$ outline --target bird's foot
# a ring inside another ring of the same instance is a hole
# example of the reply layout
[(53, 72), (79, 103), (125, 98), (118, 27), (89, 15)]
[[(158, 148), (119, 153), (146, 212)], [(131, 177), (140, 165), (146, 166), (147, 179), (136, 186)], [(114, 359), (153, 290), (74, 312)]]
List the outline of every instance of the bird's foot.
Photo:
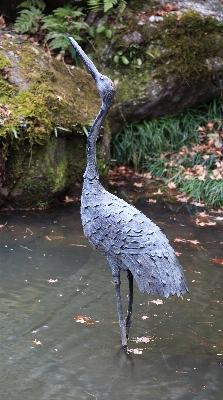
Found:
[(127, 346), (128, 345), (123, 345), (123, 348), (124, 354), (130, 354), (129, 350)]

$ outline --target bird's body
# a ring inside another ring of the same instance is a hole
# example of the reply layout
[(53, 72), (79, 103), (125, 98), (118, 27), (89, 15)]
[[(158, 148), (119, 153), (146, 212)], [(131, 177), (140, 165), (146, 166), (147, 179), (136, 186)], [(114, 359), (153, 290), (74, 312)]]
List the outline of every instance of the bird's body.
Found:
[[(127, 353), (127, 340), (132, 318), (133, 288), (133, 276), (141, 291), (150, 293), (154, 296), (161, 295), (167, 297), (171, 294), (179, 296), (188, 290), (183, 271), (167, 238), (152, 221), (134, 207), (110, 193), (100, 184), (96, 161), (96, 142), (98, 133), (105, 117), (112, 103), (115, 92), (114, 84), (109, 78), (99, 73), (93, 63), (86, 55), (74, 39), (69, 38), (72, 45), (95, 81), (98, 90), (102, 101), (102, 106), (93, 124), (88, 136), (86, 149), (87, 157), (87, 166), (85, 171), (81, 202), (81, 215), (84, 232), (90, 243), (105, 256), (111, 267), (115, 286), (118, 315), (123, 348)], [(129, 290), (127, 315), (125, 320), (123, 316), (120, 289), (120, 270), (126, 270), (129, 283)]]
[(105, 190), (98, 180), (89, 181), (85, 179), (83, 187), (81, 206), (81, 215), (84, 232), (90, 243), (106, 257), (113, 269), (130, 270), (139, 287), (142, 292), (150, 293), (154, 296), (161, 295), (168, 297), (170, 294), (179, 296), (187, 290), (187, 287), (183, 271), (166, 236), (162, 233), (159, 227), (155, 224), (141, 212), (134, 207)]

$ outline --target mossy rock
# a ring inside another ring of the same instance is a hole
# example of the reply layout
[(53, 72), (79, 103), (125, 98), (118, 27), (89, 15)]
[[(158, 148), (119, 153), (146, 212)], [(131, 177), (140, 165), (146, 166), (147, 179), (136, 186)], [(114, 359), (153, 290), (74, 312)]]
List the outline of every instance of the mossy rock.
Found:
[[(54, 202), (66, 190), (81, 181), (85, 166), (85, 146), (86, 138), (83, 127), (89, 129), (89, 121), (93, 121), (100, 108), (100, 99), (93, 80), (87, 72), (80, 68), (71, 68), (54, 59), (33, 45), (6, 38), (1, 44), (0, 57), (0, 205), (33, 206), (38, 203)], [(102, 179), (107, 176), (109, 158), (110, 130), (105, 121), (97, 147), (99, 170)]]
[[(158, 20), (151, 20), (151, 16), (154, 16), (154, 8), (147, 1), (142, 7), (136, 2), (131, 2), (127, 7), (121, 18), (113, 30), (113, 36), (109, 45), (104, 33), (98, 33), (96, 39), (98, 56), (95, 62), (99, 59), (100, 64), (104, 67), (105, 73), (113, 79), (117, 87), (117, 91), (115, 100), (116, 106), (110, 116), (113, 121), (112, 128), (114, 133), (127, 122), (139, 122), (145, 119), (151, 119), (163, 115), (172, 114), (183, 109), (195, 107), (220, 95), (222, 90), (223, 74), (223, 29), (218, 25), (219, 21), (213, 16), (207, 15), (203, 16), (199, 12), (192, 10), (169, 13), (163, 16), (157, 16)], [(112, 21), (110, 17), (102, 23), (108, 28), (112, 26)], [(100, 27), (101, 22), (97, 21)], [(161, 6), (156, 8), (161, 10)]]

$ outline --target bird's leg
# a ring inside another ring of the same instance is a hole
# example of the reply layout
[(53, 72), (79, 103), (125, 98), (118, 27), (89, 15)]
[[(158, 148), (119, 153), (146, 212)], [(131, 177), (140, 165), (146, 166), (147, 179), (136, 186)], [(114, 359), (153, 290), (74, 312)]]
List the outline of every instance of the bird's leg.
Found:
[(128, 303), (127, 313), (126, 322), (126, 336), (128, 340), (130, 326), (132, 321), (132, 312), (133, 294), (133, 276), (130, 270), (128, 268), (127, 272), (127, 276), (129, 283)]
[(125, 320), (123, 316), (122, 306), (120, 288), (120, 283), (121, 285), (120, 278), (120, 270), (119, 270), (114, 273), (113, 272), (114, 284), (116, 293), (116, 297), (118, 316), (119, 320), (120, 332), (122, 341), (122, 345), (125, 353), (128, 353), (127, 345), (126, 330), (126, 324)]

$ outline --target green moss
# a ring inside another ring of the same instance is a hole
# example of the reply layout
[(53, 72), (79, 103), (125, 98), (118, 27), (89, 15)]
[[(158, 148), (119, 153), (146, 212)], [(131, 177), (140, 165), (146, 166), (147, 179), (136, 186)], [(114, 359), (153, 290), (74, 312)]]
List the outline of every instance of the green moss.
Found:
[(11, 63), (9, 59), (1, 53), (0, 54), (0, 71), (2, 72), (5, 68), (10, 67), (11, 67)]
[[(22, 207), (43, 203), (55, 201), (62, 192), (82, 181), (86, 163), (85, 142), (85, 136), (82, 126), (89, 126), (88, 121), (94, 119), (100, 108), (100, 99), (92, 79), (85, 71), (78, 69), (72, 70), (72, 77), (64, 65), (48, 56), (43, 51), (26, 44), (18, 45), (12, 44), (6, 41), (4, 45), (4, 52), (9, 55), (10, 61), (0, 53), (0, 115), (3, 122), (0, 126), (0, 177), (2, 185), (0, 189), (0, 204), (9, 203), (13, 206)], [(105, 156), (101, 152), (102, 143), (101, 138), (98, 143), (99, 167), (102, 178), (107, 172)], [(106, 129), (105, 140), (109, 137), (109, 130)], [(86, 92), (88, 97), (86, 102)]]
[(202, 17), (198, 12), (192, 11), (182, 13), (180, 17), (176, 14), (167, 14), (161, 24), (162, 28), (161, 42), (163, 47), (169, 51), (159, 58), (163, 68), (166, 70), (166, 64), (168, 61), (168, 71), (176, 72), (181, 81), (185, 81), (186, 80), (193, 83), (212, 80), (213, 68), (209, 68), (207, 60), (215, 57), (223, 55), (222, 44), (222, 37), (220, 34), (220, 29), (217, 25), (217, 21), (213, 16)]
[[(82, 180), (85, 160), (85, 153), (83, 143), (83, 139), (77, 137), (77, 140), (68, 141), (63, 138), (59, 138), (51, 137), (46, 144), (39, 146), (36, 143), (32, 148), (32, 153), (30, 153), (30, 145), (28, 141), (24, 142), (22, 152), (20, 148), (11, 151), (8, 160), (7, 166), (9, 171), (13, 170), (13, 174), (8, 174), (6, 183), (14, 199), (12, 204), (21, 207), (29, 205), (35, 206), (38, 202), (48, 202), (48, 204), (54, 202), (62, 192), (72, 184)], [(82, 166), (76, 160), (79, 155)]]
[[(1, 53), (0, 54), (0, 95), (1, 103), (4, 105), (7, 99), (15, 94), (15, 90), (12, 85), (9, 85), (5, 77), (7, 76), (7, 73), (5, 72), (8, 67), (11, 67), (11, 64), (8, 58), (6, 57)], [(1, 112), (0, 114), (0, 119), (1, 117)], [(1, 136), (1, 132), (0, 134)]]
[[(92, 102), (92, 108), (85, 111), (80, 110), (83, 100), (83, 96), (81, 88), (89, 85), (86, 78), (86, 74), (83, 73), (78, 76), (79, 89), (76, 88), (76, 95), (74, 99), (75, 78), (71, 84), (71, 76), (65, 77), (68, 73), (67, 69), (60, 63), (50, 58), (40, 51), (24, 44), (18, 52), (16, 45), (12, 47), (13, 51), (18, 53), (20, 57), (18, 65), (25, 89), (18, 91), (7, 81), (0, 80), (0, 103), (7, 107), (10, 114), (10, 118), (5, 119), (4, 124), (0, 126), (0, 137), (4, 138), (9, 137), (10, 141), (16, 138), (21, 143), (28, 139), (31, 145), (36, 143), (42, 144), (48, 140), (52, 134), (56, 126), (60, 126), (70, 131), (74, 131), (74, 124), (77, 128), (83, 125), (97, 114), (100, 104), (100, 100), (95, 101), (96, 91), (89, 91), (89, 103)], [(7, 57), (2, 57), (2, 68), (9, 64)]]
[[(101, 58), (101, 62), (107, 67), (106, 73), (118, 82), (117, 89), (116, 100), (126, 103), (130, 103), (137, 95), (137, 103), (140, 104), (140, 98), (143, 102), (148, 96), (152, 99), (156, 98), (162, 89), (166, 84), (166, 78), (172, 76), (179, 81), (179, 85), (183, 83), (190, 86), (202, 82), (210, 82), (216, 78), (215, 67), (212, 60), (217, 57), (223, 57), (223, 38), (221, 29), (218, 25), (218, 21), (212, 16), (201, 16), (198, 12), (192, 11), (183, 12), (179, 15), (175, 13), (170, 13), (163, 17), (163, 21), (138, 25), (139, 20), (136, 16), (135, 10), (131, 9), (134, 5), (130, 3), (129, 8), (122, 14), (123, 20), (114, 30), (112, 52), (106, 53), (105, 37), (104, 39), (102, 33), (98, 42), (98, 54)], [(133, 43), (127, 43), (123, 40), (123, 36), (136, 31), (140, 33), (142, 39), (140, 44), (133, 47)], [(115, 56), (120, 51), (129, 60), (129, 64), (125, 65), (120, 62), (117, 67), (113, 60)]]

